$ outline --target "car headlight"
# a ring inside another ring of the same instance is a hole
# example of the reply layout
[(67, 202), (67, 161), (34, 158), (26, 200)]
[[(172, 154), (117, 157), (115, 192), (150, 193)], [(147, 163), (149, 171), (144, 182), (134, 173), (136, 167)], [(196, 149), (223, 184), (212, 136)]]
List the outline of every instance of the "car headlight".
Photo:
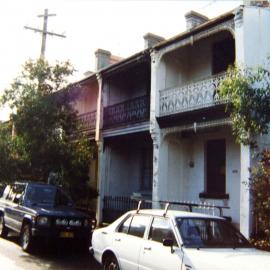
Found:
[(81, 226), (82, 224), (83, 223), (79, 220), (70, 220), (69, 225), (72, 226)]
[(58, 225), (67, 226), (68, 224), (68, 220), (66, 219), (57, 218), (56, 221), (56, 225)]
[(40, 216), (38, 217), (37, 218), (37, 224), (40, 226), (48, 226), (50, 223), (50, 221), (48, 217), (44, 216)]

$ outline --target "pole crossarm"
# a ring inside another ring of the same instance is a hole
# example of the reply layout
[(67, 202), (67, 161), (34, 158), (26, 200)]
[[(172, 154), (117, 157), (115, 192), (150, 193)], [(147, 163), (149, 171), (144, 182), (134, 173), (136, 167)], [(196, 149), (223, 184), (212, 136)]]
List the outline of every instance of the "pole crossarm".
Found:
[(62, 34), (58, 34), (53, 32), (47, 31), (47, 28), (48, 18), (52, 16), (56, 16), (56, 14), (48, 14), (48, 9), (45, 9), (43, 15), (39, 15), (37, 16), (43, 18), (43, 28), (42, 30), (37, 28), (26, 26), (24, 26), (25, 29), (34, 31), (42, 34), (42, 38), (41, 49), (40, 58), (45, 58), (45, 54), (46, 42), (47, 35), (60, 37), (62, 38), (66, 38), (66, 36)]
[(46, 15), (42, 14), (37, 16), (38, 17), (43, 17), (56, 16), (56, 14), (46, 14), (48, 15), (44, 14)]
[[(45, 34), (52, 35), (52, 36), (56, 36), (64, 38), (66, 38), (66, 36), (62, 34), (58, 34), (53, 32), (46, 31)], [(24, 26), (25, 29), (32, 30), (35, 32), (44, 33), (44, 31), (40, 29), (35, 28), (27, 26)]]

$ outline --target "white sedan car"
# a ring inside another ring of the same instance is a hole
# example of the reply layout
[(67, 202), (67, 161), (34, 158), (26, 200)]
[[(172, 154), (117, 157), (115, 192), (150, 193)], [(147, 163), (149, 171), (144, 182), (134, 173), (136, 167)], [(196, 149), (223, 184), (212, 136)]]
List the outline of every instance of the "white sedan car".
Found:
[(270, 253), (261, 251), (251, 247), (248, 241), (228, 222), (222, 218), (203, 214), (170, 210), (165, 212), (161, 210), (141, 210), (139, 211), (132, 211), (127, 213), (107, 227), (95, 230), (92, 239), (92, 250), (97, 261), (103, 265), (103, 269), (140, 270), (232, 270), (270, 270)]

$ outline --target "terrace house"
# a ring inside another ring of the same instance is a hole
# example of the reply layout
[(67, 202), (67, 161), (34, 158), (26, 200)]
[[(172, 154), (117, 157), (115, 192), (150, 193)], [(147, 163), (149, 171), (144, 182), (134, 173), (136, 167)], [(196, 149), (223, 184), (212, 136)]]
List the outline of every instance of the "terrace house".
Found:
[[(246, 236), (250, 236), (252, 229), (251, 204), (249, 188), (245, 183), (249, 177), (249, 169), (253, 162), (251, 149), (247, 146), (236, 144), (232, 134), (230, 118), (224, 107), (230, 101), (219, 97), (218, 86), (226, 74), (227, 68), (235, 63), (239, 65), (252, 66), (263, 64), (270, 51), (270, 9), (253, 6), (242, 6), (237, 9), (212, 20), (198, 13), (192, 11), (186, 14), (187, 30), (183, 33), (173, 38), (154, 46), (151, 55), (151, 97), (150, 130), (153, 141), (153, 200), (199, 201), (229, 207), (224, 213)], [(268, 143), (268, 138), (264, 138), (263, 143)]]
[(145, 37), (146, 49), (141, 52), (103, 69), (99, 70), (99, 75), (102, 81), (102, 84), (99, 101), (100, 107), (100, 117), (99, 130), (97, 133), (97, 141), (99, 145), (99, 206), (98, 210), (99, 216), (99, 220), (110, 222), (123, 212), (129, 210), (130, 206), (130, 201), (133, 196), (138, 196), (142, 198), (152, 198), (152, 172), (153, 156), (152, 141), (149, 130), (150, 124), (150, 77), (151, 73), (150, 68), (151, 64), (149, 51), (147, 47), (154, 42), (159, 41), (161, 38), (148, 33)]

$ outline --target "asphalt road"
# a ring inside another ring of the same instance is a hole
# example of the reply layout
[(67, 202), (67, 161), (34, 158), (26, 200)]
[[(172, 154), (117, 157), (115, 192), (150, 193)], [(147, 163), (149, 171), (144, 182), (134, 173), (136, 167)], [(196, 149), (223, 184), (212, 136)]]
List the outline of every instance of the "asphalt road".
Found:
[(59, 244), (49, 247), (38, 246), (35, 252), (31, 255), (22, 251), (18, 243), (18, 237), (12, 236), (7, 238), (7, 240), (0, 238), (0, 269), (3, 270), (74, 270), (88, 270), (100, 270), (103, 268), (97, 264), (90, 254), (83, 254), (76, 248), (70, 243), (63, 243)]

